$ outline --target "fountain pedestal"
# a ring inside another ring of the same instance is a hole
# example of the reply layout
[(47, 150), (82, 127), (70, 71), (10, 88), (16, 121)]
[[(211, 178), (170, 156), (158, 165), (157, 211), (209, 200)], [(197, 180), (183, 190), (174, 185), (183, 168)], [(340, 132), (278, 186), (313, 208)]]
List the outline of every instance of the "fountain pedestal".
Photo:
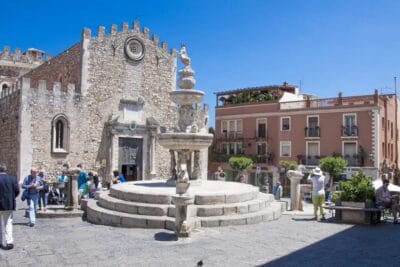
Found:
[(189, 195), (185, 194), (181, 195), (177, 194), (178, 195), (172, 196), (172, 200), (175, 205), (175, 232), (178, 238), (183, 237), (190, 237), (191, 231), (192, 219), (195, 214), (192, 214), (193, 207), (194, 201), (194, 196)]
[(303, 177), (303, 173), (298, 171), (289, 171), (288, 173), (288, 177), (290, 181), (290, 190), (291, 206), (291, 210), (301, 210), (300, 204), (299, 202), (301, 201), (300, 197), (300, 193), (298, 190), (298, 186), (300, 183), (300, 181)]
[(66, 210), (70, 210), (77, 209), (79, 204), (78, 201), (78, 192), (77, 177), (79, 176), (80, 170), (78, 169), (71, 169), (63, 171), (63, 175), (67, 176), (68, 177), (67, 190), (67, 199), (65, 207)]

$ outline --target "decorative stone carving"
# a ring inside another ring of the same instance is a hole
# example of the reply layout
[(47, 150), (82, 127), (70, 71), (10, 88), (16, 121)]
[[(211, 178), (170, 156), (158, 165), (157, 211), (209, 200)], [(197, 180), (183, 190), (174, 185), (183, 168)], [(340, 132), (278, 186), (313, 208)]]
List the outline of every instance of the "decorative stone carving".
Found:
[(143, 44), (140, 40), (135, 37), (128, 37), (126, 41), (125, 42), (125, 48), (124, 48), (126, 56), (131, 60), (135, 61), (139, 61), (144, 57), (145, 53), (145, 48)]
[(173, 196), (173, 201), (175, 205), (176, 215), (176, 221), (175, 222), (177, 237), (189, 237), (191, 229), (191, 222), (190, 205), (194, 203), (194, 198), (188, 190), (193, 181), (195, 185), (201, 183), (202, 178), (201, 175), (200, 151), (210, 146), (214, 135), (204, 132), (206, 122), (205, 120), (208, 116), (208, 108), (201, 109), (199, 105), (204, 96), (203, 91), (193, 90), (195, 83), (193, 76), (194, 72), (190, 66), (190, 59), (187, 54), (186, 48), (183, 44), (180, 53), (182, 63), (185, 65), (183, 69), (179, 71), (179, 79), (178, 84), (181, 90), (170, 93), (172, 101), (178, 105), (178, 131), (171, 133), (163, 133), (159, 135), (159, 141), (162, 146), (170, 150), (171, 158), (171, 172), (172, 178), (168, 180), (167, 184), (172, 184), (176, 176), (176, 196)]

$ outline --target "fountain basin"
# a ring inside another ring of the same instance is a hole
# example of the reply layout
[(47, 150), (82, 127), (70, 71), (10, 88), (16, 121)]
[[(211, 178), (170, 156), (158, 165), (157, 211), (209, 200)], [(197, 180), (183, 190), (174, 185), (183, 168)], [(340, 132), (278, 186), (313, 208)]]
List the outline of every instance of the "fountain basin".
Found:
[(193, 151), (196, 150), (200, 150), (208, 147), (212, 144), (213, 138), (213, 134), (190, 133), (164, 133), (159, 135), (159, 141), (160, 145), (166, 148), (177, 151), (180, 150), (189, 150)]
[(186, 90), (174, 91), (170, 93), (171, 98), (174, 103), (181, 105), (188, 105), (197, 104), (201, 102), (203, 100), (204, 96), (204, 92), (197, 90), (192, 89), (190, 90)]

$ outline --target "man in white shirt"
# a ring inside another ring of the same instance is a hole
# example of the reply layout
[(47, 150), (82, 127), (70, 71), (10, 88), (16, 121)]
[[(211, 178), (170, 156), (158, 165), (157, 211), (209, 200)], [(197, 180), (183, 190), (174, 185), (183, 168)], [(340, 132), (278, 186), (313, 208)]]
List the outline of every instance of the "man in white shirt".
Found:
[(315, 167), (317, 168), (313, 169), (307, 180), (312, 183), (312, 200), (314, 208), (314, 219), (317, 220), (318, 218), (318, 207), (320, 210), (321, 220), (325, 220), (325, 216), (323, 206), (324, 201), (325, 197), (325, 189), (324, 191), (325, 183), (325, 177), (319, 167)]

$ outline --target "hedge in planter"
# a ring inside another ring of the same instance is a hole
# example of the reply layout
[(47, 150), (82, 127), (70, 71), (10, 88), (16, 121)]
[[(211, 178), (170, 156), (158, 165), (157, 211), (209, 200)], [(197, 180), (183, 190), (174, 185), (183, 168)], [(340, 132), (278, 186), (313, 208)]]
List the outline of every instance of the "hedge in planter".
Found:
[(375, 190), (372, 183), (371, 178), (366, 176), (361, 172), (357, 174), (352, 176), (350, 180), (340, 182), (340, 188), (342, 191), (339, 197), (341, 201), (360, 202), (364, 202), (367, 200), (371, 200), (375, 203)]

